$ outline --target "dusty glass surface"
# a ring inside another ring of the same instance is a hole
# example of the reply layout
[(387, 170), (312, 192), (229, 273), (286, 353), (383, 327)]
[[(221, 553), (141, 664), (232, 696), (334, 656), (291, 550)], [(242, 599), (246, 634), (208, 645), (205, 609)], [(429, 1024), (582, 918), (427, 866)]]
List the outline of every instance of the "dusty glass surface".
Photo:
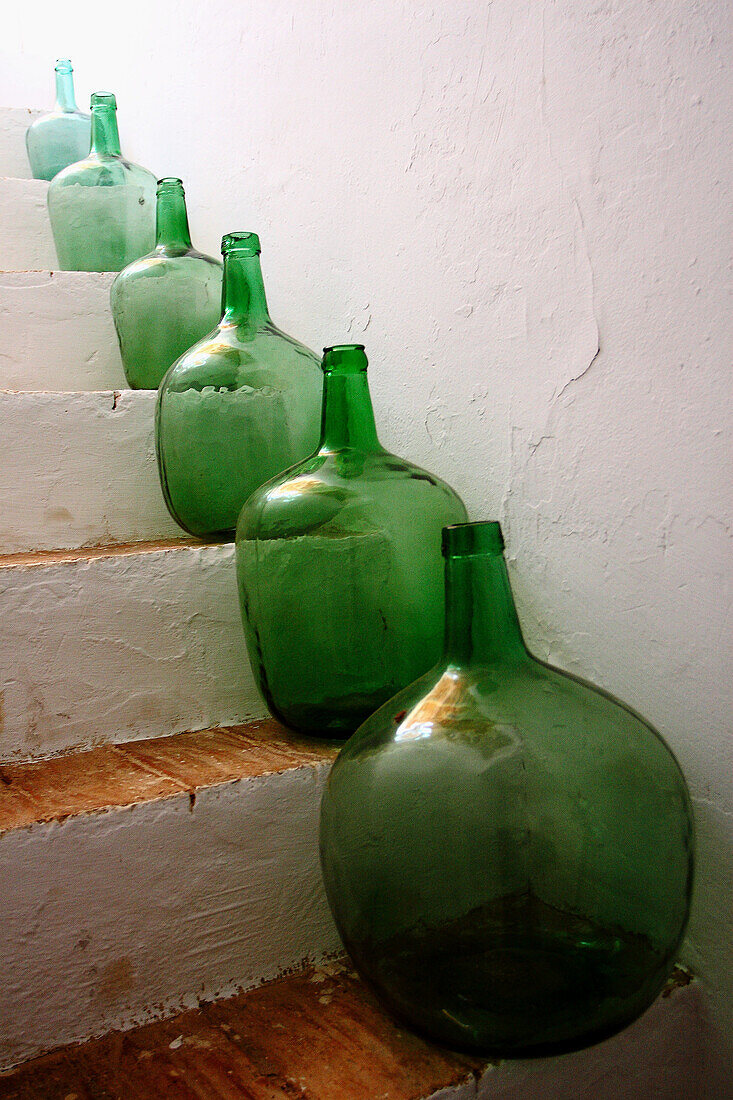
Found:
[(367, 715), (438, 660), (442, 642), (444, 589), (440, 542), (442, 526), (465, 519), (465, 507), (454, 491), (435, 476), (386, 451), (378, 441), (367, 376), (367, 358), (360, 344), (327, 348), (322, 362), (325, 380), (320, 444), (312, 456), (255, 492), (243, 508), (237, 531), (237, 564), (241, 605), (249, 653), (256, 680), (271, 712), (288, 726), (314, 735), (339, 738), (350, 734)]
[(126, 377), (131, 388), (157, 389), (168, 369), (185, 351), (215, 328), (221, 315), (222, 263), (194, 249), (191, 242), (183, 185), (180, 179), (166, 178), (158, 182), (156, 216), (156, 245), (154, 250), (123, 269), (114, 281), (111, 290), (111, 305)]
[(80, 111), (76, 104), (73, 80), (73, 68), (69, 59), (58, 59), (55, 68), (56, 102), (53, 110), (42, 115), (32, 123), (26, 132), (26, 147), (33, 178), (50, 181), (58, 172), (87, 155), (90, 147), (91, 125), (90, 115)]
[(121, 154), (117, 124), (115, 95), (95, 92), (91, 98), (91, 147), (86, 157), (62, 170), (51, 181), (48, 194), (48, 209), (59, 262), (62, 270), (118, 271), (151, 250), (155, 243), (155, 209), (156, 179), (149, 171), (126, 160)]
[(628, 1024), (652, 1003), (670, 973), (689, 913), (693, 862), (692, 816), (687, 788), (678, 764), (658, 733), (634, 712), (594, 686), (536, 660), (524, 645), (507, 575), (499, 524), (466, 524), (446, 530), (447, 613), (445, 654), (439, 665), (368, 719), (344, 747), (331, 773), (322, 803), (321, 854), (327, 897), (352, 960), (389, 1009), (420, 1031), (447, 1045), (505, 1057), (559, 1053), (601, 1040)]
[(161, 486), (171, 515), (187, 532), (202, 538), (232, 538), (244, 500), (261, 484), (308, 454), (317, 443), (322, 382), (317, 357), (300, 343), (277, 328), (269, 317), (260, 265), (260, 242), (255, 233), (234, 233), (223, 237), (224, 263), (223, 315), (218, 326), (174, 363), (160, 385), (156, 414), (156, 445)]

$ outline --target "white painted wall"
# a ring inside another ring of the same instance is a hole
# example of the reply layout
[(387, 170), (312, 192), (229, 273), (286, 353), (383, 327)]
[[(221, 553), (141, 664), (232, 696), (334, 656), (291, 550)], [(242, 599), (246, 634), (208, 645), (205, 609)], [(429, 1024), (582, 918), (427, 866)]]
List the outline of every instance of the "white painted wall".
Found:
[(224, 230), (258, 229), (274, 318), (314, 347), (341, 340), (364, 339), (370, 352), (375, 400), (385, 442), (446, 477), (463, 493), (474, 517), (501, 517), (506, 529), (523, 624), (537, 653), (585, 675), (626, 699), (659, 726), (684, 766), (696, 801), (700, 855), (697, 899), (687, 953), (722, 1007), (731, 984), (731, 777), (729, 592), (729, 440), (731, 327), (723, 288), (730, 226), (724, 190), (730, 171), (730, 5), (724, 0), (544, 0), (414, 2), (410, 0), (265, 0), (156, 3), (134, 0), (115, 12), (86, 2), (65, 8), (42, 0), (7, 15), (0, 69), (0, 104), (41, 107), (49, 101), (54, 56), (71, 53), (82, 98), (99, 86), (116, 91), (124, 151), (160, 174), (181, 174), (187, 187), (195, 242), (213, 252)]

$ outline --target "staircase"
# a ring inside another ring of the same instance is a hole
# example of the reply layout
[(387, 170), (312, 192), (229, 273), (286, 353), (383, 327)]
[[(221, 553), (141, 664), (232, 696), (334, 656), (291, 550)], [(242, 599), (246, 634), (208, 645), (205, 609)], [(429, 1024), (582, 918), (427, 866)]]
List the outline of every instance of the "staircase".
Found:
[(352, 973), (331, 959), (341, 948), (323, 896), (317, 854), (317, 817), (322, 786), (335, 753), (332, 745), (299, 739), (267, 717), (253, 684), (239, 619), (232, 545), (207, 545), (183, 538), (165, 509), (158, 485), (153, 439), (154, 393), (126, 390), (109, 308), (110, 274), (57, 271), (46, 207), (47, 183), (30, 179), (23, 139), (34, 112), (0, 110), (0, 417), (4, 461), (0, 473), (0, 918), (3, 941), (3, 993), (0, 999), (0, 1069), (26, 1064), (0, 1079), (0, 1098), (254, 1097), (330, 1100), (502, 1097), (703, 1097), (688, 1075), (704, 1063), (699, 988), (682, 974), (643, 1020), (603, 1046), (553, 1061), (497, 1066), (438, 1050), (390, 1023)]
[(0, 866), (5, 994), (0, 1000), (0, 1065), (9, 1066), (53, 1047), (151, 1019), (261, 982), (301, 962), (338, 950), (338, 940), (323, 898), (316, 846), (319, 794), (334, 750), (294, 739), (265, 717), (249, 669), (238, 610), (233, 545), (206, 545), (184, 538), (167, 513), (158, 484), (153, 438), (154, 393), (127, 390), (108, 303), (112, 274), (57, 271), (46, 207), (47, 182), (30, 180), (23, 139), (33, 113), (7, 110), (0, 114), (0, 176), (0, 219), (0, 432), (4, 456), (0, 480)]

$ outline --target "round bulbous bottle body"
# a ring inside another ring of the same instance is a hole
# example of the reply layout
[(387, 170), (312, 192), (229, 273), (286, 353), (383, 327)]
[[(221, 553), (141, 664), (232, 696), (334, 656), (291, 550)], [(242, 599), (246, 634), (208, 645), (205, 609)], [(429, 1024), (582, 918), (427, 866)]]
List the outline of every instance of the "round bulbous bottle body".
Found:
[(90, 134), (90, 116), (81, 112), (55, 110), (39, 117), (29, 128), (26, 134), (26, 145), (29, 161), (34, 178), (50, 181), (61, 171), (70, 165), (85, 158), (89, 152)]
[(84, 158), (88, 154), (90, 146), (91, 120), (90, 115), (79, 111), (74, 98), (72, 67), (68, 60), (63, 59), (56, 62), (56, 83), (57, 95), (54, 110), (44, 114), (34, 121), (26, 132), (26, 147), (33, 178), (51, 181), (59, 172), (71, 164)]
[(222, 267), (219, 262), (194, 250), (181, 256), (164, 255), (155, 250), (125, 268), (117, 277), (111, 289), (111, 305), (127, 382), (132, 389), (157, 389), (167, 371), (180, 356), (216, 327), (220, 317)]
[(169, 512), (182, 528), (198, 538), (232, 538), (243, 502), (259, 485), (312, 450), (317, 437), (320, 384), (317, 356), (275, 328), (242, 338), (232, 326), (222, 325), (191, 348), (171, 368), (161, 383), (156, 410), (156, 445), (161, 483)]
[(48, 207), (57, 255), (61, 270), (118, 271), (151, 250), (155, 242), (155, 222), (154, 217), (156, 181), (152, 173), (121, 158), (91, 156), (63, 170), (52, 180), (48, 195)]
[(51, 181), (48, 194), (48, 209), (59, 264), (63, 270), (118, 271), (153, 249), (155, 242), (155, 211), (156, 179), (149, 171), (128, 161), (121, 155), (116, 126), (114, 96), (92, 96), (92, 147), (86, 157), (62, 170)]
[[(305, 346), (277, 329), (267, 313), (259, 266), (259, 244), (239, 249), (237, 240), (225, 254), (224, 314), (218, 326), (174, 363), (160, 385), (156, 410), (156, 446), (162, 490), (171, 515), (183, 529), (200, 538), (233, 538), (239, 512), (248, 496), (265, 482), (312, 451), (317, 442), (322, 383), (318, 358)], [(254, 238), (254, 234), (241, 234), (242, 239)]]
[(363, 719), (437, 660), (442, 644), (444, 589), (439, 536), (444, 525), (465, 520), (465, 505), (448, 485), (410, 463), (385, 451), (377, 441), (365, 375), (343, 375), (327, 370), (328, 350), (324, 362), (326, 377), (321, 445), (315, 454), (262, 487), (244, 505), (237, 528), (236, 555), (241, 608), (251, 663), (259, 687), (271, 712), (288, 727), (316, 736), (342, 738), (353, 732)]
[(112, 283), (111, 306), (125, 373), (129, 386), (134, 389), (157, 389), (165, 374), (176, 360), (217, 326), (221, 313), (222, 263), (195, 250), (190, 243), (181, 180), (161, 181), (158, 186), (158, 205), (167, 204), (165, 212), (171, 215), (168, 223), (161, 224), (155, 249), (123, 269)]
[[(525, 651), (517, 628), (518, 646), (489, 646), (465, 659), (470, 646), (452, 647), (441, 664), (370, 717), (340, 752), (322, 801), (321, 858), (327, 894), (341, 936), (356, 966), (390, 1010), (418, 1030), (449, 1046), (505, 1057), (560, 1053), (599, 1041), (627, 1025), (651, 1004), (669, 976), (688, 916), (692, 881), (692, 816), (686, 784), (672, 753), (651, 726), (604, 692), (537, 661)], [(475, 615), (466, 619), (466, 630), (483, 630)]]

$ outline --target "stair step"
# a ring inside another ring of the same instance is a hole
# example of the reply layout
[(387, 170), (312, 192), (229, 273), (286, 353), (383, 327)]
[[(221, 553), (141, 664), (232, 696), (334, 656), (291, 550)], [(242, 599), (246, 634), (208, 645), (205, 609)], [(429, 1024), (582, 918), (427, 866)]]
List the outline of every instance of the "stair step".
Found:
[(699, 1022), (700, 988), (680, 971), (663, 996), (643, 1018), (614, 1039), (584, 1051), (551, 1059), (499, 1063), (446, 1051), (414, 1036), (387, 1017), (345, 961), (334, 960), (302, 969), (227, 1000), (197, 1008), (182, 1015), (44, 1056), (0, 1080), (0, 1100), (94, 1100), (159, 1100), (167, 1096), (191, 1100), (244, 1097), (254, 1100), (445, 1100), (523, 1100), (544, 1095), (551, 1100), (649, 1100), (701, 1100), (726, 1093), (706, 1091), (711, 1081), (702, 1077), (704, 1054)]
[(0, 834), (42, 823), (151, 802), (220, 783), (270, 774), (293, 767), (314, 766), (334, 760), (338, 749), (333, 742), (305, 738), (290, 732), (270, 717), (242, 724), (223, 725), (181, 734), (101, 746), (85, 751), (29, 762), (0, 764)]
[(0, 108), (0, 177), (10, 177), (18, 179), (31, 179), (32, 175), (26, 151), (25, 136), (28, 128), (42, 112), (26, 108)]
[(262, 717), (265, 711), (252, 679), (239, 613), (233, 545), (175, 541), (70, 551), (56, 551), (0, 557), (0, 709), (0, 760), (36, 758), (106, 742), (125, 741)]
[(0, 270), (54, 270), (58, 264), (47, 208), (48, 181), (29, 179), (0, 178)]
[(0, 272), (0, 384), (5, 390), (44, 391), (100, 391), (126, 388), (126, 382), (111, 314), (109, 296), (115, 273), (49, 271), (29, 272)]
[(167, 512), (159, 484), (154, 447), (155, 392), (126, 390), (82, 393), (0, 392), (0, 437), (6, 457), (0, 477), (0, 551), (7, 553), (176, 538), (182, 533)]
[(338, 949), (338, 939), (323, 896), (317, 853), (317, 822), (322, 786), (336, 751), (332, 745), (300, 739), (270, 721), (94, 749), (89, 752), (0, 769), (0, 879), (7, 887), (0, 894), (0, 925), (3, 929), (3, 996), (0, 1000), (0, 1066), (7, 1067), (56, 1046), (133, 1025), (256, 985), (307, 958), (315, 960)]

